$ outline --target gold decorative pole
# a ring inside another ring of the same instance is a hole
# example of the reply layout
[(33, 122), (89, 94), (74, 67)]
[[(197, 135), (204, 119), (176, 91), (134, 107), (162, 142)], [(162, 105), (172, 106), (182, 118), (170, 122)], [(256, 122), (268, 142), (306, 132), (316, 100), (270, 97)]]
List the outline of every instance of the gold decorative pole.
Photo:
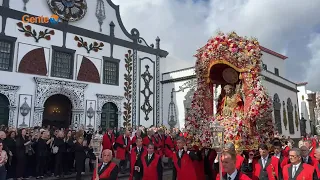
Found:
[(99, 132), (97, 132), (94, 137), (91, 141), (91, 145), (93, 149), (93, 152), (96, 157), (96, 177), (98, 177), (98, 168), (99, 158), (101, 157), (102, 145), (102, 140), (103, 136), (99, 134), (97, 133)]
[(216, 150), (219, 149), (219, 151), (217, 151), (218, 156), (219, 168), (219, 172), (220, 178), (221, 180), (223, 179), (222, 170), (222, 166), (221, 159), (222, 151), (224, 147), (224, 127), (222, 126), (215, 120), (215, 121), (210, 123), (210, 128), (212, 133), (211, 140), (211, 148), (216, 149)]

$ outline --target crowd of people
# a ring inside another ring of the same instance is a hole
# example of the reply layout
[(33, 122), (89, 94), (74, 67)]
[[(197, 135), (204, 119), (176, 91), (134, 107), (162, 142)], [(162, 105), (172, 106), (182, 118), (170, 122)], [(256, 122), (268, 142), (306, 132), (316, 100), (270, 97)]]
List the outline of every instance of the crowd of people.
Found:
[[(69, 129), (60, 129), (53, 127), (37, 127), (22, 129), (8, 128), (2, 126), (0, 130), (0, 180), (11, 179), (26, 179), (33, 177), (40, 179), (50, 176), (62, 178), (67, 174), (76, 173), (76, 179), (80, 180), (85, 170), (85, 160), (89, 159), (89, 169), (93, 174), (93, 180), (116, 180), (119, 174), (129, 173), (129, 180), (162, 180), (164, 166), (171, 167), (173, 176), (171, 180), (211, 180), (215, 179), (242, 180), (289, 180), (293, 179), (300, 180), (309, 180), (320, 179), (320, 148), (316, 148), (319, 143), (317, 137), (304, 137), (296, 144), (289, 138), (275, 137), (271, 143), (272, 147), (262, 143), (258, 149), (249, 151), (236, 151), (234, 144), (226, 143), (223, 149), (200, 148), (192, 143), (187, 133), (183, 133), (177, 129), (169, 130), (162, 128), (151, 127), (147, 129), (141, 126), (136, 129), (110, 129), (104, 130), (100, 128), (95, 132), (81, 128), (77, 131)], [(96, 133), (103, 135), (101, 159), (99, 165), (95, 165), (96, 159), (91, 146), (92, 137)], [(220, 160), (218, 154), (221, 153)]]

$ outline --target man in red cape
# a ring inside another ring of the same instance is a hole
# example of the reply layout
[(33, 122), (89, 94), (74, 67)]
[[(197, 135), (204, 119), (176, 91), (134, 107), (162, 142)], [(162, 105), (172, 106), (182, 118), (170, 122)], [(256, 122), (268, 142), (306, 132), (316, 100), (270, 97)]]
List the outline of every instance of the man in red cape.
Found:
[(315, 157), (318, 162), (318, 166), (316, 167), (315, 167), (317, 174), (319, 180), (320, 178), (320, 164), (319, 166), (320, 158), (320, 147), (318, 147), (315, 151), (314, 157)]
[(312, 166), (308, 164), (302, 162), (301, 155), (301, 150), (297, 148), (294, 148), (290, 150), (289, 154), (290, 162), (292, 163), (285, 165), (282, 171), (283, 175), (283, 180), (289, 180), (293, 179), (298, 180), (318, 180), (317, 174), (315, 168)]
[(125, 173), (125, 171), (127, 167), (127, 162), (129, 159), (129, 152), (131, 143), (130, 138), (130, 134), (132, 133), (128, 130), (126, 130), (124, 134), (119, 136), (118, 137), (116, 140), (116, 148), (117, 146), (116, 153), (116, 158), (120, 160), (120, 164), (119, 164), (121, 172), (121, 173)]
[(141, 137), (137, 137), (135, 142), (136, 146), (137, 147), (132, 148), (131, 152), (130, 165), (130, 175), (129, 180), (133, 180), (133, 178), (136, 180), (141, 180), (143, 175), (143, 170), (142, 159), (147, 152), (146, 147), (145, 148), (142, 144), (142, 139)]
[[(107, 149), (105, 149), (102, 153), (102, 159), (103, 163), (98, 164), (98, 168), (99, 169), (94, 169), (93, 174), (92, 180), (117, 180), (118, 178), (118, 167), (115, 163), (111, 161), (113, 157), (112, 152), (111, 150)], [(98, 170), (98, 172), (96, 171)], [(98, 174), (98, 177), (97, 175)]]
[(167, 157), (172, 158), (174, 165), (174, 172), (173, 176), (178, 180), (197, 180), (197, 177), (193, 161), (198, 159), (197, 155), (194, 152), (188, 151), (185, 140), (183, 137), (178, 137), (177, 140), (176, 139), (178, 151), (173, 151), (166, 149), (165, 153)]
[(249, 166), (253, 173), (252, 174), (252, 180), (275, 180), (279, 179), (279, 160), (277, 157), (269, 155), (269, 151), (267, 146), (266, 144), (263, 144), (259, 145), (259, 151), (261, 158), (257, 159), (255, 159), (251, 162), (249, 162)]
[[(221, 155), (223, 169), (226, 171), (223, 174), (223, 179), (244, 180), (251, 180), (248, 176), (241, 172), (242, 171), (237, 170), (236, 165), (236, 155), (234, 152), (230, 152), (226, 151), (227, 152), (223, 152), (222, 157)], [(220, 174), (217, 174), (216, 180), (220, 180)]]
[(113, 146), (115, 142), (115, 137), (113, 133), (113, 129), (111, 128), (109, 128), (107, 132), (103, 135), (103, 139), (102, 144), (103, 150), (108, 149), (112, 150), (113, 152)]
[(149, 144), (147, 147), (147, 152), (149, 152), (142, 157), (143, 173), (143, 180), (162, 180), (162, 166), (161, 159), (159, 155), (155, 153), (154, 148), (155, 148), (153, 144)]

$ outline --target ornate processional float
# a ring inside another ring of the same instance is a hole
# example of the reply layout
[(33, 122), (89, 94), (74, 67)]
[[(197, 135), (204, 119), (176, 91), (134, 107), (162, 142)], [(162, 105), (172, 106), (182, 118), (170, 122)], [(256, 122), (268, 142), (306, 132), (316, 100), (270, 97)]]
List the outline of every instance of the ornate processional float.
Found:
[[(224, 142), (233, 142), (238, 150), (247, 150), (256, 148), (261, 143), (267, 142), (274, 136), (274, 128), (272, 120), (272, 107), (271, 100), (262, 84), (262, 78), (260, 75), (262, 63), (261, 59), (262, 54), (258, 40), (238, 36), (234, 31), (229, 34), (220, 33), (215, 37), (211, 38), (204, 47), (200, 48), (195, 56), (197, 59), (195, 67), (197, 82), (197, 88), (194, 94), (190, 110), (186, 118), (186, 129), (196, 146), (205, 147), (210, 147), (216, 140), (215, 133), (210, 126), (211, 123), (219, 124), (224, 127)], [(221, 85), (221, 92), (218, 101), (217, 112), (213, 114), (214, 88)]]

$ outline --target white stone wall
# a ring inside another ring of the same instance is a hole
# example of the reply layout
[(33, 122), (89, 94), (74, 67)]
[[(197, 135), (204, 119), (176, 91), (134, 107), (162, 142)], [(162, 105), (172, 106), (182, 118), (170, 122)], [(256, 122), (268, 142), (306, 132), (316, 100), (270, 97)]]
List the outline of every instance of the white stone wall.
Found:
[(307, 119), (306, 124), (306, 133), (311, 133), (310, 120), (309, 104), (307, 100), (308, 98), (307, 90), (306, 89), (306, 85), (301, 85), (297, 87), (297, 88), (299, 92), (297, 93), (298, 99), (298, 103), (300, 112), (299, 116), (301, 120), (302, 117), (302, 113), (304, 118), (306, 121)]
[[(77, 116), (79, 123), (84, 124), (88, 124), (85, 117), (86, 100), (92, 100), (96, 101), (96, 109), (95, 126), (100, 125), (100, 112), (103, 105), (98, 103), (114, 102), (117, 105), (119, 113), (118, 126), (122, 126), (123, 122), (123, 101), (124, 91), (125, 57), (129, 49), (125, 47), (113, 45), (113, 57), (120, 60), (119, 69), (119, 85), (107, 85), (103, 84), (103, 56), (108, 57), (111, 55), (110, 44), (101, 40), (80, 36), (89, 44), (95, 41), (104, 43), (103, 49), (97, 52), (91, 51), (89, 54), (86, 49), (77, 47), (77, 43), (73, 38), (78, 34), (66, 33), (66, 48), (76, 50), (74, 57), (73, 79), (67, 79), (51, 77), (52, 50), (52, 46), (62, 47), (63, 43), (63, 32), (55, 29), (55, 35), (52, 35), (50, 41), (41, 38), (38, 43), (31, 37), (26, 37), (23, 33), (19, 31), (17, 26), (18, 20), (7, 18), (5, 33), (8, 36), (17, 37), (13, 62), (13, 72), (0, 71), (0, 77), (8, 77), (6, 78), (0, 78), (0, 84), (9, 85), (13, 85), (21, 87), (17, 90), (17, 95), (24, 94), (32, 95), (31, 119), (26, 123), (31, 126), (36, 125), (33, 121), (34, 115), (41, 119), (42, 115), (35, 115), (36, 108), (40, 112), (44, 110), (34, 106), (36, 94), (36, 85), (34, 77), (47, 78), (62, 81), (83, 83), (88, 85), (85, 87), (83, 100), (84, 108), (75, 110), (82, 116)], [(114, 31), (115, 37), (123, 40), (133, 42), (128, 36), (128, 31), (123, 31), (122, 23), (117, 16), (117, 7), (113, 4), (109, 5), (107, 1), (104, 1), (106, 16), (102, 26), (102, 32), (100, 32), (99, 24), (95, 14), (97, 1), (87, 1), (88, 9), (84, 18), (78, 21), (68, 23), (71, 25), (108, 35), (110, 34), (110, 25), (111, 20), (115, 24)], [(156, 56), (141, 52), (138, 52), (138, 70), (138, 74), (141, 66), (141, 74), (145, 69), (145, 65), (149, 65), (149, 70), (153, 77), (150, 87), (154, 93), (150, 97), (150, 103), (153, 109), (149, 115), (149, 120), (144, 120), (143, 113), (140, 108), (144, 100), (141, 92), (137, 90), (137, 99), (136, 104), (132, 104), (138, 110), (134, 113), (141, 113), (140, 124), (147, 126), (156, 124), (156, 67)], [(42, 76), (20, 73), (18, 71), (19, 64), (24, 55), (36, 48), (44, 48), (47, 67), (47, 76)], [(80, 82), (77, 78), (82, 60), (82, 57), (85, 57), (92, 61), (100, 75), (100, 83)], [(27, 12), (34, 15), (51, 17), (52, 13), (46, 0), (30, 1), (27, 4)], [(23, 1), (18, 2), (10, 0), (10, 8), (19, 11), (23, 11)], [(52, 29), (36, 24), (30, 24), (37, 33), (46, 29)], [(138, 89), (143, 90), (144, 83), (137, 73), (137, 83), (141, 83)], [(18, 121), (17, 116), (18, 111), (14, 111), (13, 126), (17, 126)], [(99, 100), (96, 94), (108, 95)], [(146, 46), (143, 41), (137, 43)], [(0, 21), (2, 25), (2, 18), (0, 15)], [(19, 102), (15, 101), (17, 108)], [(2, 5), (2, 0), (0, 0), (0, 4)], [(141, 61), (140, 58), (146, 58)], [(114, 95), (116, 98), (111, 99)]]

